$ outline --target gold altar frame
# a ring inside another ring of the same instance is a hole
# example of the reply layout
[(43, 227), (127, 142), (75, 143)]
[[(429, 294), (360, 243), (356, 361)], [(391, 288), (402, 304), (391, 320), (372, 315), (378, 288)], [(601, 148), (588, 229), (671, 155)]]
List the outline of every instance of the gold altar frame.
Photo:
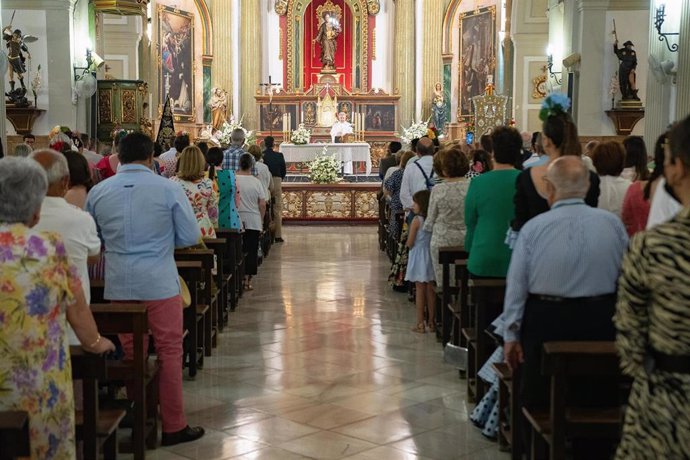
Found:
[[(298, 90), (303, 90), (304, 86), (301, 70), (304, 64), (304, 57), (301, 51), (304, 47), (304, 38), (303, 21), (305, 10), (312, 0), (278, 0), (275, 5), (276, 12), (281, 15), (287, 15), (287, 48), (286, 52), (287, 58), (286, 89), (291, 92)], [(368, 91), (368, 82), (369, 70), (368, 66), (369, 50), (369, 15), (376, 15), (379, 11), (379, 2), (375, 0), (344, 0), (351, 10), (354, 23), (353, 36), (355, 50), (353, 68), (353, 92), (358, 91), (364, 92)], [(358, 66), (361, 71), (358, 79), (357, 70)]]
[[(463, 28), (472, 27), (477, 20), (486, 15), (491, 15), (490, 51), (490, 55), (482, 56), (482, 58), (487, 58), (489, 69), (488, 75), (494, 75), (496, 55), (496, 6), (490, 6), (459, 14), (459, 38), (458, 71), (458, 87), (457, 118), (458, 122), (467, 121), (472, 115), (473, 110), (472, 101), (472, 97), (484, 94), (485, 87), (480, 87), (478, 92), (474, 94), (467, 93), (464, 86), (463, 63), (464, 58), (463, 53), (466, 47), (463, 38)], [(469, 110), (463, 110), (463, 97), (466, 96), (469, 107)]]

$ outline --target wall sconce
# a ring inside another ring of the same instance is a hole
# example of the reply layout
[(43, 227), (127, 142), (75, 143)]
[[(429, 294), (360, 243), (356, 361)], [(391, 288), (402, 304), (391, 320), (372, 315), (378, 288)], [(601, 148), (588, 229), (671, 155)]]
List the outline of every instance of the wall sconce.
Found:
[(87, 48), (86, 51), (86, 67), (73, 66), (74, 80), (76, 82), (84, 79), (87, 74), (94, 74), (98, 68), (102, 67), (105, 61), (96, 53)]
[(562, 72), (553, 72), (552, 67), (553, 69), (553, 54), (549, 53), (547, 56), (547, 66), (549, 77), (553, 78), (555, 81), (557, 85), (561, 85), (562, 81), (563, 80), (558, 77), (560, 74), (562, 77)]
[(665, 5), (666, 4), (662, 3), (656, 8), (654, 25), (659, 35), (659, 41), (665, 41), (666, 45), (670, 52), (678, 52), (678, 43), (670, 44), (669, 45), (668, 36), (678, 36), (680, 33), (662, 33), (661, 30), (662, 26), (665, 21)]

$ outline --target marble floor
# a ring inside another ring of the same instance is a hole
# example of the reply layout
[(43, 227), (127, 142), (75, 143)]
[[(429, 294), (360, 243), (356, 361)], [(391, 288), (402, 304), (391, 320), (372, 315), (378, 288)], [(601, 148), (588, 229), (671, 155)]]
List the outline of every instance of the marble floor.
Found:
[(467, 418), (472, 407), (466, 402), (464, 384), (453, 367), (443, 363), (441, 348), (432, 334), (420, 335), (409, 331), (414, 322), (414, 308), (404, 294), (394, 293), (386, 283), (389, 264), (384, 254), (378, 250), (375, 226), (325, 227), (286, 227), (284, 244), (274, 246), (254, 283), (255, 290), (245, 295), (237, 311), (231, 314), (229, 327), (219, 336), (219, 346), (194, 381), (184, 382), (185, 403), (190, 425), (203, 425), (208, 433), (200, 441), (147, 452), (151, 459), (332, 459), (341, 458), (382, 460), (411, 459), (506, 459), (510, 456), (499, 452), (496, 444), (486, 440)]

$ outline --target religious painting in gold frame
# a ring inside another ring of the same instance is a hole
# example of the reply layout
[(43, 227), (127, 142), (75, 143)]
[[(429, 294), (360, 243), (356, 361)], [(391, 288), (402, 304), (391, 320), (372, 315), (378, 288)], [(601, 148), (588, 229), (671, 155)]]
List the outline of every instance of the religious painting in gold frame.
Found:
[(459, 38), (460, 48), (458, 72), (458, 80), (459, 92), (457, 113), (458, 121), (466, 121), (472, 114), (472, 98), (484, 93), (489, 75), (494, 75), (496, 61), (495, 40), (496, 6), (491, 6), (460, 14)]
[(159, 5), (158, 10), (158, 40), (160, 53), (158, 57), (158, 66), (159, 100), (161, 105), (170, 94), (174, 120), (184, 122), (195, 122), (195, 113), (194, 36), (194, 15), (176, 8)]

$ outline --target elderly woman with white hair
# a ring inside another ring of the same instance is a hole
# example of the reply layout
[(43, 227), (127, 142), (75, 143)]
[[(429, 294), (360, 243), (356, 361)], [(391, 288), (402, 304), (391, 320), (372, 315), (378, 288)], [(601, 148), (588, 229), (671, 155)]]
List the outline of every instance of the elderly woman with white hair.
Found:
[(0, 361), (0, 386), (3, 390), (0, 400), (0, 410), (26, 411), (29, 415), (31, 459), (54, 459), (75, 458), (74, 402), (71, 377), (71, 370), (66, 330), (69, 322), (83, 346), (88, 352), (101, 353), (114, 350), (113, 344), (107, 339), (100, 336), (84, 296), (78, 276), (68, 261), (63, 243), (58, 234), (37, 232), (31, 228), (38, 222), (42, 203), (48, 187), (46, 172), (33, 159), (9, 157), (0, 159), (0, 234), (0, 286), (4, 287), (0, 296), (0, 353), (4, 357)]

